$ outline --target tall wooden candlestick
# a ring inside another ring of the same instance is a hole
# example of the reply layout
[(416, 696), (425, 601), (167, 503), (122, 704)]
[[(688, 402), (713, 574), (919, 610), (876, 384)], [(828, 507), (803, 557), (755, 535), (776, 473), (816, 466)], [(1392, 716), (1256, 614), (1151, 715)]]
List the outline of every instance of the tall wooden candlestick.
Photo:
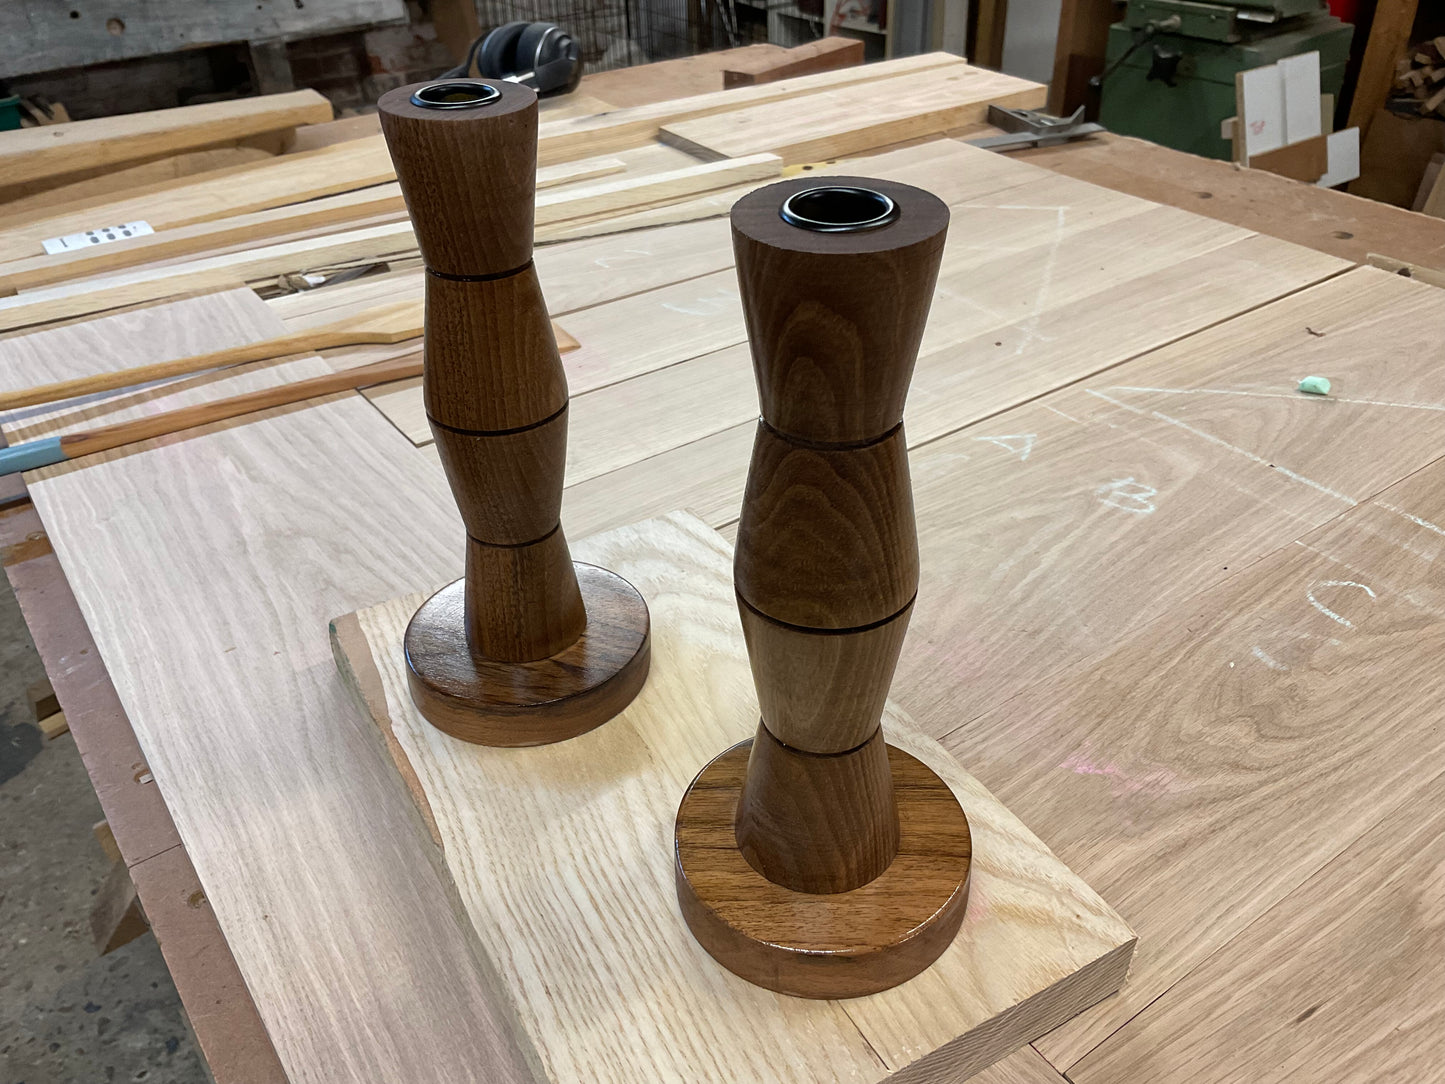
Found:
[(568, 412), (568, 386), (532, 260), (537, 131), (536, 94), (517, 83), (462, 80), (398, 88), (378, 101), (382, 126), (426, 266), (424, 402), (437, 447), (466, 529), (466, 575), (428, 600), (413, 617), (405, 640), (411, 694), (428, 721), (459, 738), (487, 745), (537, 745), (573, 737), (606, 721), (629, 704), (646, 680), (649, 661), (649, 616), (644, 600), (630, 584), (609, 570), (572, 562), (560, 523)]
[(792, 179), (741, 198), (732, 211), (734, 247), (762, 408), (738, 532), (734, 583), (762, 716), (755, 738), (725, 752), (700, 772), (680, 804), (676, 828), (677, 885), (684, 918), (702, 945), (726, 967), (756, 984), (807, 997), (851, 997), (886, 989), (919, 973), (949, 947), (965, 909), (972, 848), (966, 817), (946, 784), (921, 762), (885, 744), (880, 720), (918, 587), (918, 555), (902, 419), (904, 403), (938, 271), (949, 216), (946, 205), (927, 192), (883, 180)]

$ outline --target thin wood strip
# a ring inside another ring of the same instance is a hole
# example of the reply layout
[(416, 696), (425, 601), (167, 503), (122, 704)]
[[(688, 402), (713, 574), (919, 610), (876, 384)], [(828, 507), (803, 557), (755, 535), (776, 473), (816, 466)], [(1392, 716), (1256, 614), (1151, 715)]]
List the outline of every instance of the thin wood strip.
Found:
[[(406, 206), (395, 182), (278, 207), (164, 230), (154, 234), (54, 256), (44, 255), (0, 262), (0, 295), (177, 256), (190, 255), (229, 244), (252, 242), (298, 230), (340, 223), (380, 214), (403, 215)], [(627, 165), (620, 159), (613, 157), (566, 163), (538, 171), (537, 186), (539, 190), (623, 172)]]
[(264, 163), (228, 170), (225, 176), (203, 179), (166, 192), (111, 201), (102, 206), (34, 220), (9, 228), (0, 236), (0, 259), (15, 260), (38, 254), (42, 240), (143, 219), (155, 230), (184, 226), (385, 183), (395, 179), (390, 160), (380, 136), (293, 155), (280, 156)]

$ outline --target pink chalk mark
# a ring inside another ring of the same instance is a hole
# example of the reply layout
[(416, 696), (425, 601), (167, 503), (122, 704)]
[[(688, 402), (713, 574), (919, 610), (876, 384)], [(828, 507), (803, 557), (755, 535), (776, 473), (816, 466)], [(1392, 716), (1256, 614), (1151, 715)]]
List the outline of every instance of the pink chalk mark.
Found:
[(1096, 763), (1081, 753), (1074, 753), (1059, 766), (1075, 774), (1101, 776), (1110, 779), (1112, 796), (1123, 797), (1143, 792), (1154, 794), (1167, 793), (1176, 777), (1174, 773), (1166, 769), (1156, 769), (1136, 777), (1132, 777), (1120, 767), (1112, 763)]

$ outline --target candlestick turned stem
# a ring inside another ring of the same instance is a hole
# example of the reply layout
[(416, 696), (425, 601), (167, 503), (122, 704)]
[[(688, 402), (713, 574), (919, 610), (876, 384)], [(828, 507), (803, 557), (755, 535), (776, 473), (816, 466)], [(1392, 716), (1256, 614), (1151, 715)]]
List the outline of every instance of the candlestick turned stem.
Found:
[(537, 132), (537, 95), (517, 83), (456, 80), (394, 89), (378, 101), (382, 125), (426, 267), (426, 319), (423, 394), (429, 423), (466, 530), (465, 576), (430, 598), (414, 615), (405, 637), (410, 691), (420, 711), (431, 723), (461, 739), (489, 745), (535, 745), (564, 739), (594, 728), (626, 707), (644, 684), (649, 665), (649, 619), (645, 602), (631, 585), (611, 571), (572, 561), (560, 522), (568, 417), (567, 382), (532, 259)]
[(902, 416), (904, 403), (940, 262), (948, 221), (947, 206), (927, 192), (892, 182), (841, 178), (785, 181), (745, 196), (732, 209), (734, 247), (762, 408), (743, 502), (735, 558), (735, 587), (762, 715), (755, 738), (723, 753), (701, 772), (680, 803), (676, 827), (677, 883), (683, 914), (695, 936), (723, 965), (760, 986), (808, 997), (850, 997), (883, 990), (916, 975), (948, 948), (963, 918), (972, 856), (967, 820), (947, 785), (920, 761), (886, 745), (880, 721), (918, 586), (919, 564)]

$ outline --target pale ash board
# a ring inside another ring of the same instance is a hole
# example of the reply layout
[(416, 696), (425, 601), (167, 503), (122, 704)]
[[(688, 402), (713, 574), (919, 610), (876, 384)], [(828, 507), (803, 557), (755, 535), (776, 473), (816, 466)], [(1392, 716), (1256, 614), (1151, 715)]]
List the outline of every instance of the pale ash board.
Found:
[(730, 547), (691, 515), (676, 513), (581, 541), (574, 556), (616, 569), (641, 589), (650, 604), (654, 655), (648, 685), (627, 712), (582, 738), (535, 749), (490, 749), (453, 740), (420, 719), (407, 692), (401, 637), (423, 591), (333, 621), (333, 645), (342, 673), (371, 714), (434, 836), (483, 965), (513, 1021), (517, 1042), (544, 1081), (619, 1084), (678, 1079), (701, 1083), (961, 1080), (1029, 1042), (1122, 985), (1135, 938), (1123, 920), (941, 748), (892, 708), (884, 721), (891, 740), (942, 773), (966, 808), (974, 837), (974, 877), (965, 925), (953, 947), (926, 974), (889, 992), (844, 1002), (798, 1000), (759, 989), (724, 971), (693, 941), (678, 913), (673, 884), (671, 834), (677, 802), (690, 778), (715, 754), (752, 734), (758, 713), (732, 591)]

